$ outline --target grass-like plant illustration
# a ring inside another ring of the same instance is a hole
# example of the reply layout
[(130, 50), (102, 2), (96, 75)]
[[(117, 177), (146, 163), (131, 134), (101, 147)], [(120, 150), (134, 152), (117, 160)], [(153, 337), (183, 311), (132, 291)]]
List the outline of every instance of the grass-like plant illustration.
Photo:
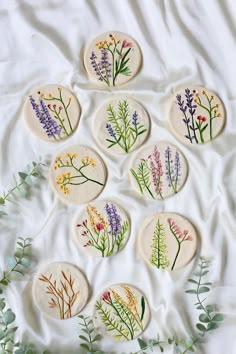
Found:
[(114, 35), (110, 34), (108, 39), (100, 42), (96, 43), (97, 48), (102, 51), (101, 52), (100, 60), (97, 56), (94, 51), (91, 54), (90, 61), (91, 59), (91, 65), (95, 72), (98, 77), (99, 81), (104, 82), (109, 86), (115, 86), (117, 79), (120, 75), (131, 76), (131, 69), (129, 64), (130, 58), (129, 54), (133, 46), (134, 45), (126, 40), (121, 41), (120, 39), (114, 37)]
[(87, 208), (88, 220), (83, 220), (82, 224), (78, 224), (77, 227), (81, 229), (81, 235), (85, 240), (84, 247), (92, 247), (96, 249), (101, 253), (102, 257), (107, 257), (113, 255), (114, 252), (118, 252), (123, 246), (125, 241), (126, 236), (129, 230), (129, 224), (127, 220), (122, 223), (122, 219), (117, 210), (117, 207), (112, 203), (106, 203), (104, 208), (105, 214), (101, 215), (95, 206), (90, 205), (89, 204)]
[(167, 256), (167, 250), (166, 237), (164, 225), (161, 223), (159, 219), (158, 220), (154, 231), (153, 238), (151, 248), (152, 248), (152, 252), (150, 258), (150, 263), (157, 267), (158, 268), (164, 269), (168, 267), (170, 263), (170, 262)]
[(178, 246), (176, 255), (172, 265), (171, 270), (173, 270), (176, 264), (176, 262), (180, 253), (182, 243), (188, 241), (192, 241), (193, 239), (194, 238), (190, 235), (188, 230), (183, 230), (183, 232), (180, 228), (172, 218), (168, 218), (169, 229), (176, 240), (177, 242), (177, 246)]
[[(50, 93), (47, 96), (45, 93), (38, 91), (38, 100), (37, 102), (31, 94), (29, 97), (29, 99), (36, 116), (43, 128), (48, 137), (57, 140), (63, 139), (65, 136), (70, 136), (74, 130), (72, 126), (69, 111), (69, 107), (71, 103), (72, 97), (70, 97), (66, 103), (62, 95), (62, 88), (58, 86), (58, 96), (55, 96)], [(46, 105), (45, 101), (52, 102), (47, 104)]]
[(53, 276), (51, 273), (49, 277), (42, 274), (39, 280), (47, 284), (47, 289), (46, 293), (52, 297), (48, 303), (50, 308), (54, 308), (58, 310), (60, 318), (64, 319), (72, 317), (72, 309), (81, 291), (75, 291), (75, 279), (72, 279), (71, 275), (67, 274), (63, 271), (61, 271), (61, 277), (60, 281), (53, 280)]
[(112, 333), (117, 340), (131, 340), (139, 333), (143, 331), (143, 320), (145, 312), (146, 303), (145, 302), (145, 298), (142, 296), (140, 300), (133, 293), (130, 287), (124, 284), (122, 287), (125, 293), (125, 299), (117, 292), (113, 290), (107, 291), (103, 294), (102, 300), (96, 302), (96, 307), (97, 311), (100, 316), (103, 323), (108, 331), (112, 332)]
[[(213, 124), (214, 120), (221, 117), (221, 115), (219, 111), (220, 103), (216, 103), (214, 96), (209, 94), (205, 89), (200, 94), (194, 90), (192, 91), (188, 88), (186, 88), (184, 98), (179, 94), (176, 95), (176, 102), (179, 108), (183, 115), (183, 121), (186, 126), (187, 132), (186, 138), (192, 143), (204, 143), (206, 138), (205, 136), (208, 129), (209, 139), (212, 140), (213, 138)], [(197, 114), (197, 108), (200, 107), (205, 110), (207, 116), (204, 116)]]
[(108, 116), (108, 120), (106, 124), (107, 133), (112, 137), (106, 140), (109, 144), (108, 149), (116, 145), (119, 145), (121, 149), (128, 153), (136, 142), (138, 137), (147, 131), (144, 125), (140, 123), (139, 118), (137, 111), (131, 112), (130, 113), (129, 104), (126, 99), (118, 102), (118, 108), (116, 112), (112, 104), (107, 107)]
[(103, 186), (104, 184), (98, 181), (87, 176), (85, 171), (88, 166), (95, 168), (96, 164), (95, 160), (88, 156), (82, 158), (79, 163), (74, 163), (78, 158), (78, 154), (74, 153), (75, 154), (67, 153), (66, 152), (64, 160), (62, 156), (57, 156), (55, 162), (54, 169), (56, 170), (62, 168), (68, 168), (69, 172), (61, 174), (57, 176), (57, 184), (64, 193), (65, 194), (69, 194), (70, 192), (69, 186), (78, 186), (89, 182), (97, 184)]
[(137, 170), (132, 169), (130, 170), (137, 183), (142, 194), (148, 193), (154, 200), (156, 196), (161, 199), (163, 199), (163, 187), (165, 182), (164, 175), (165, 173), (168, 187), (172, 189), (175, 194), (176, 192), (177, 194), (181, 176), (181, 169), (180, 156), (178, 151), (176, 151), (174, 161), (172, 158), (172, 151), (169, 145), (166, 149), (165, 154), (165, 169), (163, 172), (163, 167), (161, 159), (161, 155), (156, 145), (155, 145), (153, 153), (145, 159), (141, 158)]

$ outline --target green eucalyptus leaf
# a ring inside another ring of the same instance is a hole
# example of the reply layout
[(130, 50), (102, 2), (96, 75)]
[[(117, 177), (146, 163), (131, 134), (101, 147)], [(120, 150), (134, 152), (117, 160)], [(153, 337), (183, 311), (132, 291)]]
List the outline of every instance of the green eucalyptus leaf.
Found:
[(186, 293), (191, 294), (197, 294), (197, 291), (193, 289), (185, 291)]
[(13, 268), (16, 266), (17, 260), (16, 261), (15, 257), (11, 256), (9, 257), (7, 257), (7, 266), (12, 269)]
[(81, 347), (87, 350), (90, 350), (89, 346), (87, 344), (83, 343), (81, 343), (80, 346)]
[(18, 327), (11, 327), (13, 328), (9, 328), (6, 332), (6, 336), (7, 335), (11, 334), (17, 331)]
[(2, 216), (6, 216), (9, 215), (5, 212), (1, 210), (0, 211), (0, 217)]
[(5, 339), (6, 334), (5, 333), (1, 328), (0, 330), (0, 339), (1, 341), (4, 337)]
[(90, 342), (89, 339), (82, 335), (81, 335), (78, 337), (84, 341), (89, 342)]
[(196, 326), (197, 329), (201, 332), (206, 332), (207, 330), (207, 328), (203, 325), (201, 323), (197, 323)]
[(5, 203), (5, 199), (2, 197), (0, 197), (0, 205), (4, 205)]
[(22, 172), (18, 172), (18, 174), (22, 180), (25, 180), (28, 176), (26, 173)]
[(9, 282), (5, 279), (3, 279), (0, 281), (0, 285), (1, 284), (5, 286), (7, 286)]
[(14, 322), (15, 320), (15, 314), (9, 309), (5, 312), (4, 312), (2, 316), (5, 323), (6, 324), (8, 325)]
[(200, 287), (199, 292), (199, 294), (203, 293), (211, 291), (210, 290), (210, 288), (205, 286), (201, 286), (203, 287)]
[(29, 267), (31, 263), (30, 260), (24, 257), (18, 262), (24, 267)]
[(219, 313), (220, 314), (216, 314), (212, 319), (212, 321), (218, 321), (216, 322), (223, 321), (224, 320), (224, 316), (223, 315)]
[(33, 184), (32, 180), (30, 176), (27, 176), (25, 180), (25, 182), (28, 184), (26, 185), (32, 186)]
[(138, 338), (138, 342), (141, 349), (143, 349), (147, 347), (147, 343), (143, 340), (144, 339)]
[(199, 320), (204, 323), (207, 323), (211, 321), (207, 315), (206, 314), (202, 314), (199, 316)]
[(195, 280), (193, 279), (189, 279), (186, 281), (196, 284), (197, 284), (199, 283)]
[[(93, 338), (92, 343), (98, 341), (100, 341), (102, 339), (102, 335), (98, 334)], [(94, 331), (92, 330), (94, 329), (90, 330), (90, 334)]]
[(213, 330), (218, 328), (220, 326), (215, 322), (210, 322), (207, 326), (207, 330)]
[(214, 312), (215, 310), (215, 306), (213, 305), (207, 305), (206, 308), (207, 312), (210, 313)]

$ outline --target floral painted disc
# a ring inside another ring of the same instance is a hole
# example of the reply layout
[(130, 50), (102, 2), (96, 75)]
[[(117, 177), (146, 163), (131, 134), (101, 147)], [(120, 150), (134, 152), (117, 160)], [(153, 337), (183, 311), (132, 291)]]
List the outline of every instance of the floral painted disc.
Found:
[(97, 326), (106, 333), (111, 335), (116, 341), (129, 341), (137, 337), (145, 330), (150, 318), (150, 313), (149, 306), (145, 297), (139, 290), (127, 284), (116, 284), (118, 285), (113, 285), (103, 291), (101, 295), (97, 299), (95, 306), (95, 321)]
[(33, 297), (40, 310), (52, 317), (58, 319), (68, 319), (78, 314), (87, 303), (89, 292), (89, 288), (86, 280), (83, 274), (73, 265), (66, 263), (61, 263), (53, 263), (43, 266), (35, 277), (33, 285)]
[(140, 252), (148, 264), (159, 269), (174, 270), (180, 269), (190, 262), (196, 252), (197, 244), (197, 235), (195, 230), (191, 223), (180, 215), (173, 213), (159, 213), (145, 220), (142, 226), (139, 236), (139, 246)]
[(132, 167), (130, 170), (132, 181), (136, 189), (144, 196), (150, 199), (163, 199), (179, 192), (186, 180), (188, 172), (188, 168), (186, 160), (181, 151), (173, 145), (166, 142), (160, 142), (152, 146), (146, 147), (138, 151), (132, 162)]
[(205, 88), (197, 86), (195, 87), (189, 87), (181, 89), (174, 95), (170, 110), (169, 116), (171, 128), (173, 132), (180, 141), (190, 144), (200, 144), (211, 141), (213, 139), (221, 132), (225, 123), (225, 112), (222, 101), (213, 93)]
[(150, 127), (150, 123), (148, 115), (144, 108), (134, 100), (125, 98), (117, 98), (107, 102), (98, 110), (94, 124), (94, 134), (96, 137), (100, 146), (104, 148), (111, 153), (118, 154), (124, 154), (134, 150), (141, 146), (146, 139), (148, 135)]
[(78, 146), (72, 146), (62, 151), (54, 158), (50, 168), (49, 175), (50, 182), (53, 189), (56, 193), (63, 201), (75, 204), (80, 204), (88, 202), (96, 198), (101, 192), (105, 186), (107, 174), (105, 166), (100, 156), (93, 150), (84, 146), (76, 145)]
[(86, 70), (91, 78), (104, 86), (110, 87), (111, 86), (118, 86), (128, 81), (136, 75), (141, 65), (142, 59), (141, 51), (136, 41), (125, 33), (117, 32), (108, 32), (100, 35), (90, 42), (86, 48), (84, 56), (84, 62)]
[(46, 86), (35, 88), (27, 97), (24, 106), (24, 116), (27, 125), (36, 136), (46, 141), (55, 142), (59, 142), (69, 137), (74, 132), (78, 125), (80, 116), (80, 107), (76, 97), (67, 89), (58, 85), (46, 85)]
[(107, 201), (99, 201), (87, 205), (86, 209), (76, 217), (74, 224), (76, 240), (80, 246), (89, 254), (94, 256), (107, 257), (111, 256), (121, 250), (125, 245), (128, 239), (130, 232), (130, 225), (129, 220), (126, 214), (116, 203)]

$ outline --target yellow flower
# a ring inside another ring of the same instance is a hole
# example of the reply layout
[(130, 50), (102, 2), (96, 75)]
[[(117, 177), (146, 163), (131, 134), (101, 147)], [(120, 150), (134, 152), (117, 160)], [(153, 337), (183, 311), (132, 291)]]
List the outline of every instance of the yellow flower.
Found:
[(55, 164), (56, 163), (61, 160), (61, 156), (59, 155), (58, 155), (55, 160)]
[(204, 89), (202, 92), (205, 96), (206, 92)]
[(219, 112), (217, 116), (220, 117), (221, 117), (221, 114)]
[(137, 299), (134, 295), (129, 287), (125, 285), (122, 286), (122, 287), (125, 291), (126, 296), (128, 300), (128, 308), (132, 308), (136, 306), (137, 304)]
[(199, 97), (199, 93), (196, 93), (196, 97)]
[(220, 104), (216, 104), (216, 107), (219, 108)]
[(50, 93), (47, 95), (51, 98), (52, 98), (52, 94)]
[(40, 98), (44, 98), (45, 96), (45, 94), (43, 92), (40, 96), (42, 97)]
[(71, 153), (66, 153), (65, 156), (69, 158), (71, 157)]
[(57, 90), (62, 91), (62, 88), (60, 87), (57, 88), (59, 89)]
[(75, 152), (72, 156), (72, 158), (76, 159), (77, 157), (78, 159), (78, 154), (76, 153)]
[(107, 225), (107, 223), (103, 216), (100, 214), (96, 207), (92, 206), (93, 205), (88, 205), (87, 207), (87, 211), (89, 218), (90, 223), (93, 230), (97, 231), (96, 229), (96, 225), (98, 224), (102, 224), (105, 228)]

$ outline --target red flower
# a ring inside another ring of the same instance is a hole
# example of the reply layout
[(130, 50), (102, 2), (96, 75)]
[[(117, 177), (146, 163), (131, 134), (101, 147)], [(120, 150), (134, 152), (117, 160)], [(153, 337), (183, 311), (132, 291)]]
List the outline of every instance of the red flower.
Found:
[(106, 301), (110, 301), (111, 299), (110, 292), (108, 291), (104, 293), (102, 298), (104, 302), (105, 301), (106, 303)]
[(206, 117), (200, 115), (196, 118), (200, 121), (206, 122), (205, 121), (208, 119)]
[(125, 39), (122, 44), (122, 48), (131, 48), (133, 46), (131, 42), (127, 42)]
[(59, 110), (60, 111), (63, 109), (60, 105)]
[(104, 229), (104, 225), (101, 223), (97, 223), (96, 226), (97, 230), (100, 231)]
[(80, 224), (75, 225), (78, 227), (79, 227), (83, 226)]
[(87, 225), (87, 220), (84, 220), (82, 223), (85, 228)]
[(56, 104), (53, 105), (54, 111), (56, 108)]
[(48, 104), (48, 108), (51, 109), (51, 104)]

